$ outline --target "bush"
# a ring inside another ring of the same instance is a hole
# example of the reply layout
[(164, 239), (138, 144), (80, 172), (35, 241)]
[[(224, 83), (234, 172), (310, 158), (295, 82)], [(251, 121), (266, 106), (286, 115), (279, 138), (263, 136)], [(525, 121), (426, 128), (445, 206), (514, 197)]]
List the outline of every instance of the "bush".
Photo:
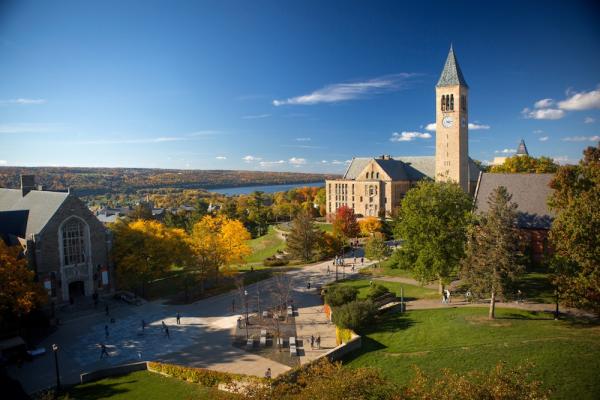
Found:
[(148, 369), (151, 371), (161, 373), (171, 377), (190, 382), (198, 383), (206, 387), (215, 387), (222, 383), (228, 384), (240, 380), (247, 380), (249, 377), (242, 375), (216, 371), (206, 369), (180, 366), (178, 365), (166, 364), (155, 362), (148, 362)]
[(283, 266), (288, 264), (289, 260), (285, 258), (272, 257), (268, 257), (263, 261), (263, 265), (266, 266), (270, 267), (275, 266)]
[(367, 299), (374, 300), (383, 295), (390, 293), (390, 290), (386, 287), (382, 285), (378, 284), (374, 284), (370, 289), (367, 295)]
[(328, 288), (325, 297), (325, 302), (333, 307), (338, 307), (350, 302), (356, 300), (358, 294), (358, 290), (354, 287), (345, 285), (340, 285), (338, 286), (333, 286)]
[(365, 327), (373, 321), (377, 311), (377, 307), (370, 301), (354, 301), (334, 309), (333, 317), (333, 321), (338, 327), (355, 331), (357, 331)]

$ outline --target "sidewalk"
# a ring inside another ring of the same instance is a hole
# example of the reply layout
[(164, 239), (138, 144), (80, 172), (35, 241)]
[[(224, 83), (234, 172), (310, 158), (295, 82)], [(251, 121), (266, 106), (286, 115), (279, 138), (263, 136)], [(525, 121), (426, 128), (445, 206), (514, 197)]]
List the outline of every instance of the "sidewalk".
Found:
[[(304, 352), (300, 354), (300, 363), (303, 364), (312, 361), (336, 346), (336, 332), (335, 325), (329, 322), (323, 310), (323, 306), (319, 305), (310, 307), (300, 308), (296, 320), (297, 337), (303, 341), (303, 348)], [(320, 349), (315, 345), (312, 349), (310, 344), (311, 334), (316, 338), (320, 336), (321, 340)]]

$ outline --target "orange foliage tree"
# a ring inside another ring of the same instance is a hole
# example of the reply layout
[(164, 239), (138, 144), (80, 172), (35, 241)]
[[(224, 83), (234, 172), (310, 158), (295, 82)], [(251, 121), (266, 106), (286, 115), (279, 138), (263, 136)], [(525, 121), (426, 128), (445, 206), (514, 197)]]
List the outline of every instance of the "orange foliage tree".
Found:
[(371, 236), (376, 232), (380, 232), (382, 227), (382, 223), (378, 218), (374, 217), (367, 217), (360, 220), (359, 223), (360, 231), (363, 236)]

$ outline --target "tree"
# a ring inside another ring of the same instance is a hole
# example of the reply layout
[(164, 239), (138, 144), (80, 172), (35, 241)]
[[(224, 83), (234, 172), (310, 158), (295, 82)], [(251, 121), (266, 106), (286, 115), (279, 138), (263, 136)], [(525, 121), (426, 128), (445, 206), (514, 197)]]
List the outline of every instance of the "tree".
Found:
[(143, 219), (144, 220), (149, 220), (153, 218), (152, 212), (152, 208), (148, 202), (141, 202), (135, 206), (130, 215), (130, 218), (133, 220)]
[(356, 216), (353, 209), (349, 207), (344, 205), (337, 209), (332, 222), (334, 235), (346, 239), (352, 238), (358, 236), (360, 232), (360, 228), (358, 224)]
[(21, 256), (22, 248), (19, 246), (7, 246), (0, 237), (0, 318), (9, 313), (15, 315), (22, 315), (27, 314), (33, 310), (37, 305), (41, 304), (46, 300), (47, 296), (40, 283), (34, 281), (35, 273), (27, 268), (27, 260)]
[(114, 236), (114, 245), (112, 255), (115, 261), (119, 280), (125, 287), (136, 288), (141, 288), (142, 295), (144, 295), (145, 285), (149, 280), (160, 278), (175, 265), (183, 266), (190, 262), (191, 254), (187, 235), (183, 229), (169, 228), (157, 221), (145, 220), (140, 220), (130, 222), (118, 221), (111, 226)]
[(250, 254), (251, 250), (247, 243), (251, 236), (250, 234), (239, 220), (233, 220), (223, 216), (217, 216), (207, 215), (194, 225), (191, 237), (191, 244), (197, 263), (204, 268), (213, 270), (215, 278), (218, 280), (220, 268), (226, 265), (242, 262), (244, 258)]
[(335, 308), (332, 319), (335, 325), (341, 328), (356, 331), (361, 330), (373, 322), (377, 312), (377, 308), (371, 301), (367, 300), (368, 301), (353, 301), (345, 304), (339, 307)]
[(565, 166), (560, 168), (550, 184), (554, 191), (549, 201), (550, 207), (558, 213), (553, 222), (549, 237), (556, 256), (554, 262), (555, 267), (554, 281), (569, 304), (591, 309), (600, 314), (600, 206), (600, 144), (596, 147), (588, 147), (584, 152), (584, 157), (577, 166)]
[(338, 285), (327, 288), (325, 296), (325, 303), (333, 307), (338, 307), (342, 305), (353, 301), (357, 299), (358, 293), (358, 289), (352, 286), (344, 285)]
[(516, 227), (517, 219), (517, 205), (511, 202), (511, 196), (505, 187), (500, 186), (491, 193), (488, 200), (489, 209), (487, 213), (481, 216), (477, 224), (472, 225), (469, 231), (465, 258), (463, 262), (463, 277), (471, 286), (475, 295), (490, 295), (489, 319), (495, 318), (495, 304), (497, 297), (503, 295), (507, 288), (524, 269), (520, 264), (519, 239), (519, 233)]
[(315, 226), (311, 216), (308, 212), (304, 211), (297, 214), (292, 223), (291, 229), (287, 237), (287, 248), (293, 257), (305, 261), (309, 261), (313, 259), (319, 243), (323, 234), (319, 228)]
[(385, 258), (391, 254), (391, 251), (389, 247), (386, 243), (383, 234), (379, 233), (375, 233), (367, 239), (365, 247), (365, 256), (372, 260), (377, 260), (378, 264)]
[(394, 223), (394, 238), (403, 240), (403, 244), (398, 254), (400, 268), (412, 270), (415, 277), (423, 283), (438, 279), (440, 294), (443, 289), (443, 285), (458, 268), (461, 259), (463, 258), (467, 227), (471, 219), (472, 200), (459, 186), (453, 183), (443, 183), (427, 181), (423, 181), (407, 192)]
[(490, 167), (490, 172), (495, 173), (552, 173), (556, 172), (559, 166), (551, 158), (543, 156), (539, 158), (536, 158), (526, 155), (509, 157), (500, 165), (494, 165)]
[(380, 232), (382, 228), (382, 224), (381, 220), (375, 217), (367, 217), (359, 220), (360, 233), (364, 236), (368, 236), (372, 235), (377, 232)]

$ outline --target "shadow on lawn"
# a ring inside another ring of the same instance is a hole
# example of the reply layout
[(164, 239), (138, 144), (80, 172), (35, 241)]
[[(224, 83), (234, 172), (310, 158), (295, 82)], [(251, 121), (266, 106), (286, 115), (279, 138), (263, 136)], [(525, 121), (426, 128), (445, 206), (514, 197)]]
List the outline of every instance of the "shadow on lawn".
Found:
[(531, 311), (527, 314), (511, 313), (505, 313), (499, 316), (495, 316), (497, 320), (538, 320), (545, 321), (554, 319), (554, 316), (550, 313), (545, 311), (541, 312), (535, 311)]
[(119, 394), (121, 394), (131, 391), (121, 386), (132, 384), (136, 384), (138, 380), (130, 380), (128, 381), (124, 381), (113, 383), (102, 383), (96, 382), (88, 386), (78, 386), (68, 391), (68, 398), (79, 399), (101, 399), (110, 398)]

